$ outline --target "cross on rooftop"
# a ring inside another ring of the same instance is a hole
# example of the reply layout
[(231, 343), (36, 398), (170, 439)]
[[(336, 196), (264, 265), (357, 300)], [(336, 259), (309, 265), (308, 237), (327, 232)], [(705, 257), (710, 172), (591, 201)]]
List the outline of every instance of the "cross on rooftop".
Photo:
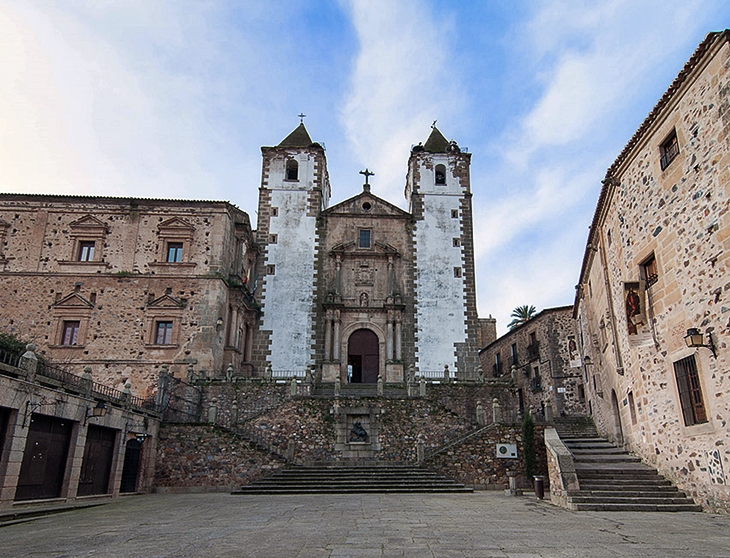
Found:
[(300, 118), (300, 123), (303, 123), (303, 119), (307, 116), (303, 113), (301, 113), (297, 116)]
[(369, 177), (374, 175), (376, 174), (370, 171), (366, 168), (364, 171), (360, 171), (359, 174), (361, 174), (365, 176), (365, 184), (368, 185), (369, 183)]

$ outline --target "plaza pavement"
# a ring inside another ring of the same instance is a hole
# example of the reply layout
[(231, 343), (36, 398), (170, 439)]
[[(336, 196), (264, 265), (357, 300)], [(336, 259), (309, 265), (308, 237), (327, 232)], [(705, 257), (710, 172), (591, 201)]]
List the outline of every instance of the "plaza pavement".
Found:
[(571, 512), (534, 499), (531, 495), (513, 499), (500, 492), (477, 492), (473, 494), (447, 495), (418, 494), (233, 496), (226, 494), (168, 494), (124, 497), (103, 506), (66, 512), (0, 528), (0, 557), (125, 557), (289, 557), (305, 558), (381, 557), (503, 557), (515, 558), (590, 557), (691, 558), (730, 557), (730, 517), (701, 513)]

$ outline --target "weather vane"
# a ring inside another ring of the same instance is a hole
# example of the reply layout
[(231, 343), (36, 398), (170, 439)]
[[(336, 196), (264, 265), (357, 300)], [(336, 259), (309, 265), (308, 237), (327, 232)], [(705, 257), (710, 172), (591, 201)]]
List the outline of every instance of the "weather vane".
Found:
[(360, 171), (359, 174), (361, 174), (365, 176), (365, 184), (368, 185), (369, 183), (369, 177), (374, 175), (376, 174), (370, 171), (366, 168), (364, 171)]
[(432, 129), (436, 127), (437, 120), (434, 120), (431, 127)]
[(300, 123), (303, 123), (303, 119), (307, 116), (303, 113), (301, 113), (297, 116), (300, 118)]

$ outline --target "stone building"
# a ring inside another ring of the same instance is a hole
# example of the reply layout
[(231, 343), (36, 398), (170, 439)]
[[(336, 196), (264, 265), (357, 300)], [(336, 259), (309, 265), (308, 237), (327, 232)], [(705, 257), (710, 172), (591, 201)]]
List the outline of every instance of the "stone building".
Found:
[(532, 408), (541, 418), (549, 420), (557, 415), (586, 415), (585, 396), (582, 378), (582, 363), (572, 316), (573, 306), (544, 309), (533, 318), (508, 332), (479, 351), (479, 357), (484, 374), (488, 377), (503, 377), (512, 375), (517, 388), (518, 412), (523, 413)]
[[(727, 344), (730, 325), (728, 318), (730, 287), (730, 220), (728, 210), (730, 191), (730, 32), (709, 33), (607, 172), (588, 238), (573, 312), (578, 324), (580, 353), (584, 358), (587, 403), (599, 430), (634, 451), (709, 509), (730, 511), (730, 379)], [(690, 346), (693, 333), (698, 334), (700, 346)]]
[(161, 365), (166, 365), (171, 373), (184, 378), (188, 365), (220, 375), (230, 362), (237, 369), (249, 369), (258, 314), (247, 280), (253, 276), (257, 253), (247, 214), (227, 202), (133, 199), (76, 196), (4, 194), (0, 196), (0, 271), (2, 332), (12, 333), (25, 340), (32, 340), (44, 356), (78, 374), (91, 365), (98, 382), (121, 389), (131, 379), (133, 393), (147, 398), (156, 387)]
[(409, 373), (442, 378), (446, 366), (450, 377), (475, 378), (478, 346), (470, 181), (469, 173), (470, 157), (434, 127), (426, 143), (414, 147), (409, 158), (405, 192), (408, 212), (372, 194), (368, 183), (371, 173), (366, 171), (362, 193), (328, 208), (330, 188), (323, 146), (313, 141), (302, 123), (276, 147), (264, 147), (257, 236), (261, 252), (258, 281), (263, 316), (254, 347), (253, 361), (259, 370), (269, 366), (274, 376), (303, 376), (308, 368), (322, 381), (375, 383), (379, 375), (387, 382), (402, 382)]

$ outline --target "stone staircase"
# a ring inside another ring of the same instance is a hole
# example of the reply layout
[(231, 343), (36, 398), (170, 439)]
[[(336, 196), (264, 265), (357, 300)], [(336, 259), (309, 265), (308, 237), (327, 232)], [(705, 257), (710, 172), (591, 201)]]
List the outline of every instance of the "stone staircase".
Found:
[[(349, 397), (360, 398), (369, 397), (373, 398), (378, 397), (377, 392), (377, 384), (357, 383), (345, 383), (341, 385), (340, 397)], [(385, 384), (383, 396), (389, 398), (407, 398), (407, 389), (399, 385)], [(334, 394), (334, 382), (325, 382), (317, 385), (313, 392), (313, 396), (332, 397)]]
[(591, 419), (584, 417), (559, 418), (554, 423), (561, 440), (573, 455), (580, 490), (568, 492), (568, 508), (576, 510), (593, 511), (701, 511), (701, 507), (650, 467), (642, 463), (639, 457), (632, 455), (599, 436)]
[(233, 491), (232, 494), (283, 494), (388, 493), (459, 493), (472, 492), (474, 490), (421, 467), (392, 465), (384, 466), (333, 466), (323, 465), (306, 467), (288, 467), (280, 469), (266, 477)]

